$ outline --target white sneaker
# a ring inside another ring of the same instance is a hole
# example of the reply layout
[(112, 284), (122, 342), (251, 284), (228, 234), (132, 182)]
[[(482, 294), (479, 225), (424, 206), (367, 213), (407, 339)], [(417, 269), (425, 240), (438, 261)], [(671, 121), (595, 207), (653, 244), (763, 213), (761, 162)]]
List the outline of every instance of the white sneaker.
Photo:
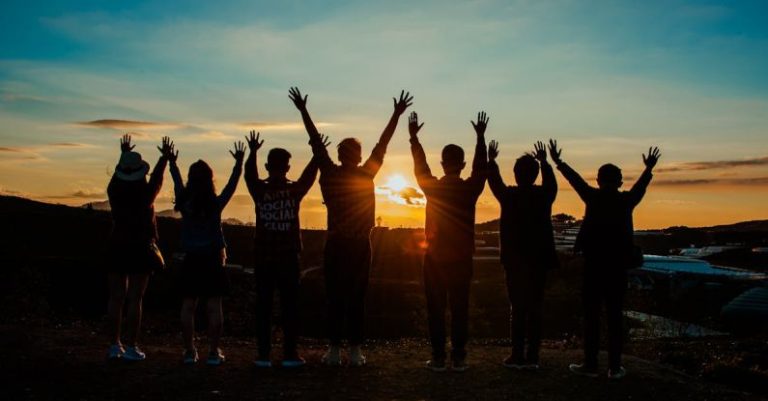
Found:
[(188, 365), (192, 365), (198, 362), (199, 358), (197, 350), (194, 348), (190, 350), (185, 350), (183, 354), (183, 364)]
[(330, 346), (327, 352), (322, 356), (322, 362), (328, 366), (341, 366), (342, 361), (341, 360), (341, 354), (339, 346)]
[(125, 347), (125, 351), (122, 356), (123, 359), (129, 361), (142, 361), (146, 359), (145, 353), (137, 346), (129, 346)]
[(614, 371), (610, 369), (608, 371), (608, 378), (612, 380), (619, 380), (625, 377), (626, 375), (626, 370), (624, 367), (620, 367), (618, 370)]
[(350, 366), (356, 367), (365, 366), (367, 363), (367, 359), (363, 354), (360, 346), (351, 346), (349, 352)]
[(594, 378), (598, 377), (598, 373), (596, 369), (592, 369), (588, 368), (583, 364), (569, 364), (569, 370), (573, 373), (578, 375), (587, 377)]
[(217, 349), (210, 351), (206, 363), (209, 366), (219, 366), (223, 364), (226, 360), (225, 356), (221, 350), (217, 348)]
[(109, 347), (107, 355), (107, 359), (110, 360), (117, 360), (122, 358), (125, 352), (124, 347), (120, 344), (114, 344)]
[(258, 359), (254, 361), (254, 366), (257, 368), (272, 368), (272, 364), (271, 360), (259, 359)]
[(443, 359), (441, 360), (428, 360), (426, 363), (426, 368), (434, 372), (444, 372), (447, 370), (447, 366), (445, 360)]

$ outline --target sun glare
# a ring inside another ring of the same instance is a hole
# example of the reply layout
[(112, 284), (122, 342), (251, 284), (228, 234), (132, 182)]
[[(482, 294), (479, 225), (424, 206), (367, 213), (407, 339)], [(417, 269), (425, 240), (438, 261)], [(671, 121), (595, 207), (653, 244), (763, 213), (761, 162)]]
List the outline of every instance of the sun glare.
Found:
[(401, 174), (396, 174), (389, 177), (387, 182), (385, 185), (394, 192), (400, 192), (408, 186), (408, 182), (406, 180)]

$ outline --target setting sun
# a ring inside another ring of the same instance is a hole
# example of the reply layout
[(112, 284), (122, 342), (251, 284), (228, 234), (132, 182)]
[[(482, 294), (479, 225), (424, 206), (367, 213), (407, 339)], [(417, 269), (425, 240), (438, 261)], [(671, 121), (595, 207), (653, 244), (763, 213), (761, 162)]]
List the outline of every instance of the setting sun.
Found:
[(405, 178), (400, 174), (394, 174), (389, 177), (387, 182), (386, 182), (385, 186), (392, 190), (393, 192), (397, 192), (401, 191), (406, 188), (409, 184)]

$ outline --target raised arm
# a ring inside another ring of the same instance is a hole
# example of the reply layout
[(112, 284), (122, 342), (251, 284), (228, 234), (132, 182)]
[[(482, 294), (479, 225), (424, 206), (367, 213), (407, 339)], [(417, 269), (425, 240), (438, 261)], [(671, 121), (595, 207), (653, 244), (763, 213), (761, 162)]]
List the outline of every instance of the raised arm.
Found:
[(253, 199), (256, 200), (258, 196), (263, 188), (263, 181), (259, 179), (257, 160), (257, 153), (265, 141), (260, 140), (260, 133), (255, 132), (255, 130), (251, 130), (246, 139), (249, 149), (249, 155), (245, 163), (244, 176), (247, 188)]
[(643, 154), (643, 161), (645, 165), (644, 171), (633, 186), (629, 191), (632, 204), (635, 206), (641, 201), (645, 194), (647, 188), (650, 183), (653, 176), (652, 171), (661, 156), (659, 149), (656, 147), (651, 147), (649, 150), (648, 155)]
[(426, 156), (423, 148), (418, 139), (418, 132), (423, 127), (424, 123), (419, 124), (418, 120), (418, 116), (416, 112), (412, 112), (409, 117), (409, 132), (412, 156), (414, 161), (414, 171), (418, 184), (424, 192), (428, 192), (433, 185), (437, 182), (437, 178), (433, 176), (426, 160)]
[(554, 202), (557, 194), (557, 182), (552, 168), (547, 159), (547, 153), (546, 148), (543, 142), (539, 141), (534, 145), (534, 152), (535, 158), (539, 161), (542, 178), (542, 188), (547, 198), (550, 202)]
[(370, 156), (363, 165), (363, 169), (369, 172), (371, 176), (375, 176), (381, 167), (387, 147), (395, 131), (400, 117), (412, 103), (413, 98), (408, 92), (402, 91), (398, 99), (393, 98), (394, 108), (393, 113), (388, 123), (382, 133), (378, 142), (374, 147)]
[(304, 95), (303, 98), (300, 90), (296, 87), (291, 87), (289, 90), (289, 97), (301, 114), (304, 125), (311, 141), (317, 139), (319, 133), (308, 111), (307, 106), (308, 95)]
[(165, 136), (162, 139), (162, 144), (158, 148), (161, 154), (161, 156), (153, 169), (148, 182), (150, 191), (149, 192), (149, 197), (148, 202), (153, 203), (159, 193), (163, 183), (164, 174), (169, 155), (174, 152), (174, 144), (169, 137)]
[(174, 185), (174, 195), (177, 203), (183, 196), (184, 188), (184, 184), (179, 170), (176, 162), (178, 157), (179, 151), (172, 149), (166, 156), (169, 162), (170, 166), (170, 172)]
[(590, 194), (594, 189), (574, 170), (571, 167), (561, 160), (561, 156), (562, 150), (557, 148), (557, 141), (550, 139), (549, 144), (549, 153), (557, 167), (582, 200), (586, 201)]
[(236, 161), (229, 179), (226, 185), (217, 199), (220, 211), (224, 209), (234, 194), (238, 184), (242, 172), (242, 168), (245, 151), (245, 144), (242, 142), (236, 142), (234, 145), (234, 151), (229, 152)]
[(476, 134), (476, 144), (471, 174), (469, 179), (474, 185), (478, 195), (481, 193), (484, 187), (487, 174), (487, 150), (485, 138), (485, 133), (489, 119), (484, 111), (478, 112), (477, 123), (471, 121)]
[(492, 192), (496, 199), (500, 202), (502, 202), (506, 193), (507, 187), (503, 180), (500, 173), (498, 164), (496, 163), (496, 159), (499, 153), (498, 148), (498, 142), (494, 140), (491, 140), (488, 146), (488, 157), (489, 161), (488, 168), (488, 182)]

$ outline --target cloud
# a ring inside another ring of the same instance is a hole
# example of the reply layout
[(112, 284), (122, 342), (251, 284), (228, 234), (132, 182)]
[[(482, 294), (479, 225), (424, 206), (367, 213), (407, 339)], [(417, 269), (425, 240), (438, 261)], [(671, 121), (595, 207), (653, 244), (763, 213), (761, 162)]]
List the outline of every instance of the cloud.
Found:
[(167, 129), (180, 128), (185, 126), (181, 124), (131, 120), (115, 119), (101, 119), (97, 120), (76, 122), (76, 125), (97, 128), (118, 129), (122, 130), (145, 129)]
[(107, 198), (106, 193), (102, 190), (87, 190), (81, 189), (67, 194), (55, 195), (50, 195), (44, 196), (44, 198), (51, 199), (70, 199), (75, 198), (80, 199), (99, 200), (103, 200)]
[[(244, 128), (248, 128), (258, 130), (303, 130), (304, 126), (303, 123), (297, 122), (243, 122), (236, 125), (239, 127)], [(318, 128), (322, 128), (329, 127), (336, 124), (325, 122), (318, 122), (314, 124)]]
[(179, 137), (179, 142), (207, 142), (230, 141), (236, 139), (236, 137), (224, 133), (220, 131), (207, 131), (207, 132)]
[(386, 196), (391, 201), (397, 204), (409, 206), (422, 207), (426, 205), (426, 199), (424, 193), (418, 188), (407, 186), (400, 190), (395, 190), (386, 186), (380, 186), (375, 189), (376, 194)]
[(694, 171), (735, 168), (736, 167), (744, 167), (763, 166), (768, 165), (768, 156), (763, 157), (735, 160), (708, 161), (688, 162), (668, 167), (660, 167), (655, 171), (662, 172)]
[(15, 153), (24, 153), (28, 151), (27, 149), (18, 147), (0, 147), (0, 152)]

